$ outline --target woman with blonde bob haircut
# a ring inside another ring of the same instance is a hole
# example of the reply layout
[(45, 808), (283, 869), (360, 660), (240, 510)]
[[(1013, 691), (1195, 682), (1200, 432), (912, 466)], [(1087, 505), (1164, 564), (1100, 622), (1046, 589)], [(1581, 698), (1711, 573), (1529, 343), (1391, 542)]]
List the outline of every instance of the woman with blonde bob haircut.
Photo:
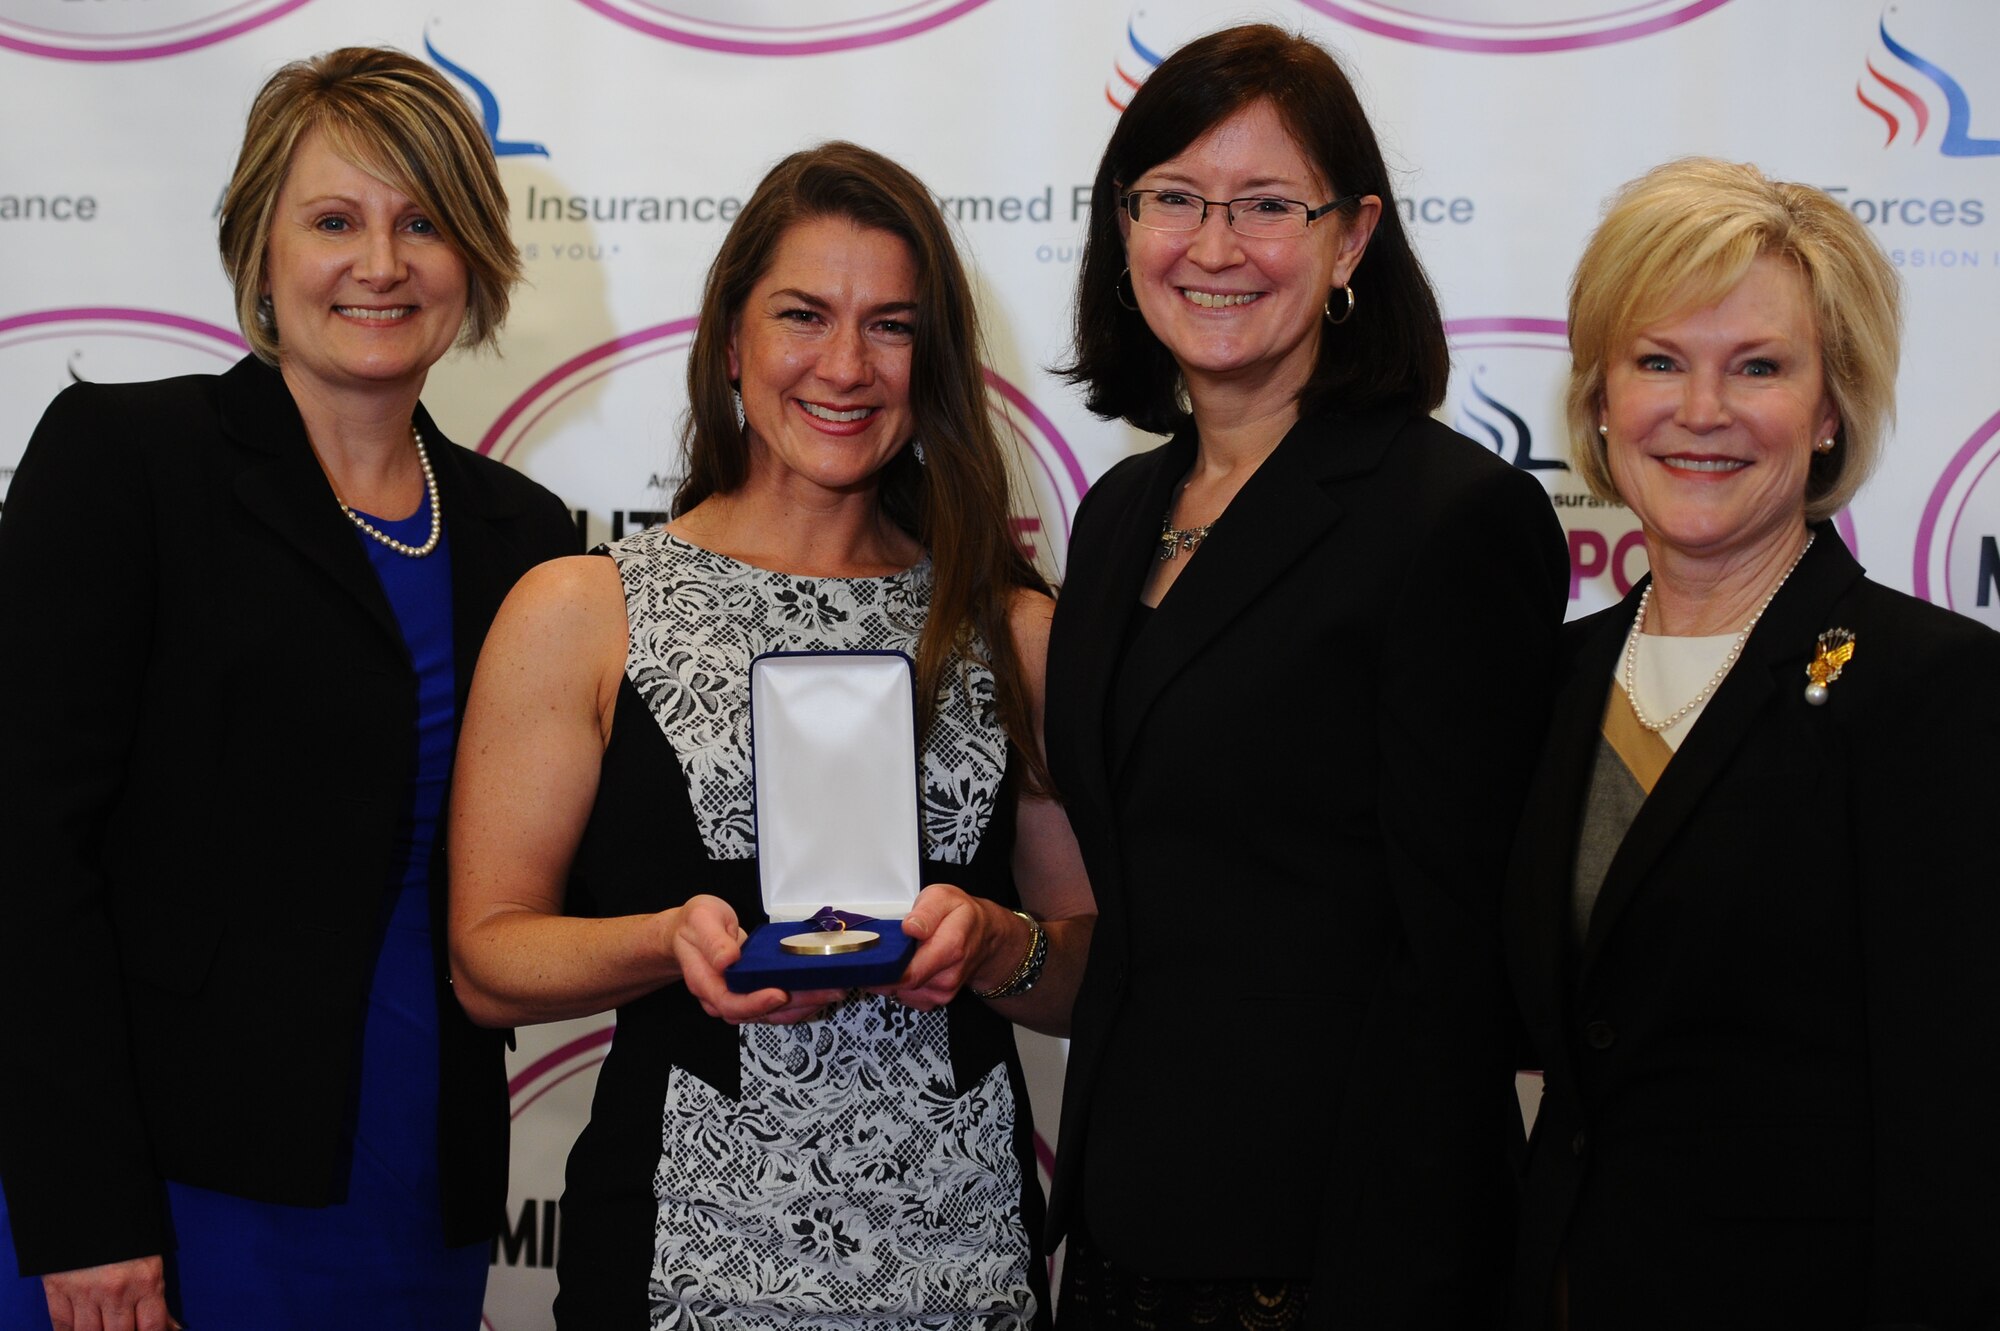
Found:
[[(518, 575), (577, 546), (567, 510), (542, 487), (448, 440), (419, 400), (430, 367), (454, 346), (491, 343), (519, 269), (492, 154), (473, 112), (433, 68), (396, 51), (350, 47), (283, 67), (258, 94), (223, 210), (220, 243), (252, 354), (222, 375), (70, 387), (49, 406), (12, 482), (0, 541), (0, 691), (36, 703), (0, 713), (0, 805), (9, 809), (10, 918), (0, 933), (0, 1000), (20, 1024), (28, 1075), (0, 1085), (0, 1159), (19, 1270), (41, 1278), (0, 1288), (0, 1326), (160, 1330), (178, 1319), (207, 1331), (340, 1323), (411, 1330), (475, 1325), (505, 1188), (507, 1105), (502, 1045), (451, 1001), (443, 962), (440, 818), (463, 699), (487, 625)], [(115, 535), (79, 539), (80, 514), (115, 512)]]
[(1896, 273), (1860, 222), (1819, 189), (1767, 180), (1756, 168), (1696, 158), (1659, 167), (1618, 194), (1578, 266), (1569, 303), (1575, 363), (1568, 400), (1578, 466), (1599, 494), (1628, 504), (1642, 526), (1651, 573), (1622, 604), (1566, 626), (1557, 707), (1508, 873), (1509, 970), (1546, 1082), (1530, 1146), (1513, 1299), (1517, 1329), (1991, 1327), (2000, 1315), (2000, 1226), (1989, 1197), (2000, 1159), (1986, 1088), (2000, 1075), (2000, 1015), (1987, 954), (2000, 929), (2000, 860), (1989, 831), (2000, 783), (1989, 756), (2000, 749), (2000, 633), (1869, 581), (1830, 522), (1874, 466), (1892, 409), (1900, 314)]
[(510, 235), (506, 194), (483, 129), (437, 70), (399, 52), (373, 48), (349, 48), (285, 66), (268, 82), (253, 103), (239, 159), (224, 199), (219, 238), (224, 267), (235, 292), (238, 321), (254, 353), (268, 364), (278, 365), (281, 349), (265, 284), (273, 219), (301, 142), (314, 135), (347, 163), (392, 186), (417, 205), (452, 242), (467, 270), (466, 308), (459, 346), (494, 348), (522, 270), (519, 252)]
[(1574, 364), (1566, 399), (1573, 465), (1597, 497), (1617, 501), (1604, 439), (1597, 432), (1608, 362), (1635, 332), (1673, 310), (1710, 304), (1736, 286), (1756, 259), (1767, 256), (1792, 263), (1805, 280), (1821, 344), (1821, 372), (1840, 419), (1835, 449), (1814, 455), (1806, 484), (1807, 521), (1821, 522), (1846, 507), (1876, 467), (1892, 416), (1900, 343), (1899, 282), (1873, 238), (1840, 202), (1814, 187), (1768, 180), (1754, 165), (1690, 158), (1659, 168), (1628, 187), (1599, 229), (1571, 284), (1568, 328)]

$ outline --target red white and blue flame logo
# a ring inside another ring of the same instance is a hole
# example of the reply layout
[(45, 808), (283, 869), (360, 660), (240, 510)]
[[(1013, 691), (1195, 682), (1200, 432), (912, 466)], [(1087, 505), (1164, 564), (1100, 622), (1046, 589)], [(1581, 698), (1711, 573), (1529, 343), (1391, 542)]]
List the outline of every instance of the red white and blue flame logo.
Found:
[[(1972, 100), (1961, 81), (1933, 58), (1937, 51), (1924, 52), (1891, 32), (1887, 11), (1876, 25), (1880, 49), (1866, 59), (1864, 75), (1857, 81), (1855, 95), (1859, 103), (1882, 121), (1886, 129), (1885, 149), (1900, 142), (1909, 149), (1925, 145), (1926, 136), (1945, 157), (1975, 157), (2000, 155), (2000, 139), (1974, 135)], [(1934, 122), (1943, 120), (1940, 133), (1930, 134)]]

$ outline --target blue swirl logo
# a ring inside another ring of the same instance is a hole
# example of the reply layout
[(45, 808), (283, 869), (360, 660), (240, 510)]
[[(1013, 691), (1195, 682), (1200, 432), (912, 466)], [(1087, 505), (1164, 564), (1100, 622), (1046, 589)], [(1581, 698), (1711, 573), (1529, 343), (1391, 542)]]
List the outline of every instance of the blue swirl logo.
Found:
[(424, 39), (424, 49), (432, 61), (447, 74), (468, 88), (477, 102), (484, 130), (496, 158), (516, 156), (550, 156), (549, 150), (542, 143), (502, 139), (500, 135), (501, 111), (497, 97), (483, 80), (439, 51), (427, 33)]
[(1528, 471), (1568, 470), (1570, 464), (1558, 457), (1536, 457), (1534, 432), (1525, 417), (1488, 391), (1483, 381), (1487, 368), (1483, 363), (1474, 367), (1467, 376), (1454, 421), (1455, 427), (1468, 436), (1483, 440), (1495, 452), (1516, 467)]

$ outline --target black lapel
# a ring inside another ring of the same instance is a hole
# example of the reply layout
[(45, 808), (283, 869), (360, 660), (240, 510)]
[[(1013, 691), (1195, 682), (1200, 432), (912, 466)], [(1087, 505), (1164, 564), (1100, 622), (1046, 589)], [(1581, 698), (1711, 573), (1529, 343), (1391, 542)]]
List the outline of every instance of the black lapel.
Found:
[(1583, 635), (1565, 656), (1565, 674), (1558, 690), (1538, 772), (1523, 808), (1521, 832), (1511, 872), (1516, 887), (1509, 900), (1509, 929), (1519, 941), (1522, 992), (1536, 1005), (1524, 1014), (1537, 1026), (1557, 1025), (1568, 978), (1575, 859), (1580, 822), (1601, 733), (1601, 719), (1614, 667), (1640, 594), (1636, 588), (1624, 603), (1564, 632)]
[(1559, 1010), (1572, 931), (1570, 916), (1576, 871), (1576, 842), (1604, 718), (1604, 694), (1612, 682), (1612, 671), (1638, 603), (1638, 589), (1589, 627), (1564, 631), (1585, 634), (1569, 659), (1550, 719), (1540, 767), (1522, 810), (1522, 830), (1513, 873), (1521, 887), (1513, 902), (1528, 952), (1528, 970), (1540, 1008), (1529, 1016), (1538, 1021), (1554, 1021)]
[(1193, 463), (1193, 435), (1182, 435), (1137, 459), (1131, 477), (1120, 477), (1094, 490), (1086, 559), (1073, 564), (1059, 591), (1059, 621), (1074, 630), (1073, 644), (1051, 652), (1051, 663), (1073, 669), (1066, 678), (1049, 683), (1052, 704), (1059, 692), (1072, 701), (1073, 711), (1061, 720), (1073, 757), (1072, 763), (1086, 778), (1084, 795), (1108, 810), (1109, 788), (1104, 739), (1109, 690), (1120, 659), (1119, 647), (1154, 559), (1160, 526), (1171, 492)]
[(278, 371), (248, 357), (222, 376), (218, 395), (223, 431), (254, 459), (237, 473), (234, 490), (249, 511), (349, 594), (397, 645), (402, 641), (394, 616), (351, 523), (341, 512), (335, 496), (312, 451), (298, 410)]
[(1773, 696), (1788, 688), (1803, 707), (1804, 669), (1833, 604), (1863, 572), (1829, 524), (1819, 524), (1814, 544), (1759, 622), (1742, 655), (1710, 701), (1642, 805), (1609, 868), (1592, 916), (1578, 978), (1579, 986), (1588, 981), (1593, 964), (1622, 911), (1732, 759)]
[[(1319, 543), (1344, 512), (1331, 493), (1331, 482), (1374, 470), (1407, 417), (1400, 414), (1376, 413), (1363, 416), (1320, 415), (1299, 421), (1233, 499), (1212, 532), (1178, 576), (1135, 649), (1132, 664), (1112, 709), (1107, 733), (1108, 777), (1115, 781), (1152, 704), (1176, 675), (1205, 650), (1272, 581)], [(1159, 513), (1164, 513), (1166, 491), (1160, 491)]]

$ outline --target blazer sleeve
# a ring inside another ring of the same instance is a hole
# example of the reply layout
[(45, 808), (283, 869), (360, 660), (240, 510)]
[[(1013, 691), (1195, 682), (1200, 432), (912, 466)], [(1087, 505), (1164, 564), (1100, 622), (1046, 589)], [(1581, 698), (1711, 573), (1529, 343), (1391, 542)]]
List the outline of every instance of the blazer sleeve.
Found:
[(0, 1082), (0, 1162), (21, 1271), (36, 1274), (160, 1253), (166, 1243), (162, 1186), (153, 1168), (128, 1046), (119, 954), (107, 911), (107, 878), (101, 852), (137, 723), (155, 616), (154, 535), (139, 423), (124, 419), (114, 391), (77, 384), (55, 399), (38, 426), (11, 483), (0, 528), (0, 803), (7, 820), (4, 926), (0, 928), (0, 996), (12, 1033), (14, 1070)]
[[(1945, 623), (1950, 643), (1904, 675), (1853, 744), (1852, 821), (1861, 893), (1874, 1167), (1873, 1246), (1868, 1325), (1878, 1328), (1968, 1328), (2000, 1325), (2000, 1209), (1993, 1204), (2000, 1157), (1992, 1088), (2000, 1084), (2000, 987), (1994, 980), (1994, 952), (2000, 944), (2000, 847), (1993, 824), (2000, 807), (2000, 693), (2000, 636), (1936, 611), (1930, 624)], [(1899, 643), (1889, 634), (1863, 635), (1851, 674), (1868, 668), (1868, 655), (1909, 650), (1920, 638), (1919, 625), (1910, 625)], [(1834, 683), (1829, 707), (1839, 707), (1842, 683)]]
[[(1568, 579), (1566, 547), (1546, 494), (1525, 472), (1483, 467), (1442, 505), (1423, 495), (1430, 526), (1404, 571), (1378, 656), (1379, 813), (1389, 886), (1405, 940), (1362, 1031), (1350, 1104), (1342, 1109), (1333, 1179), (1316, 1272), (1315, 1326), (1484, 1327), (1499, 1323), (1512, 1244), (1513, 1168), (1521, 1128), (1512, 1088), (1511, 1008), (1500, 949), (1499, 909), (1509, 848), (1546, 725)], [(1360, 1270), (1354, 1252), (1371, 1254)]]

